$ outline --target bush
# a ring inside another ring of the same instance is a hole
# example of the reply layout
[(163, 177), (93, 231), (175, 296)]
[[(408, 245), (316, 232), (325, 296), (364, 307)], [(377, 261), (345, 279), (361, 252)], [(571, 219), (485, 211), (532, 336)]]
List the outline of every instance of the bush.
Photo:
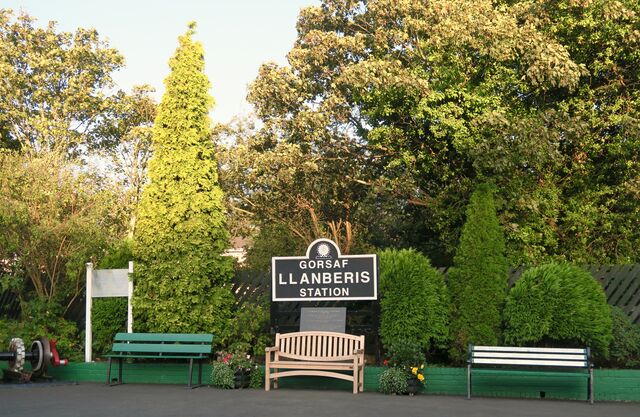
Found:
[(612, 333), (613, 337), (609, 346), (610, 360), (607, 364), (612, 367), (625, 368), (640, 368), (640, 326), (634, 325), (628, 315), (621, 309), (617, 307), (610, 307), (612, 323)]
[(435, 270), (425, 256), (413, 250), (386, 250), (379, 253), (380, 267), (380, 304), (381, 310), (380, 335), (386, 350), (400, 342), (405, 343), (411, 341), (424, 351), (434, 347), (445, 348), (447, 344), (450, 308), (448, 292), (442, 275)]
[(407, 340), (399, 340), (394, 342), (387, 348), (386, 353), (389, 359), (385, 364), (395, 367), (406, 368), (415, 367), (419, 367), (425, 363), (425, 356), (419, 345), (417, 343)]
[(405, 371), (399, 368), (391, 367), (380, 374), (379, 381), (379, 391), (385, 394), (402, 394), (408, 391), (407, 375)]
[(503, 234), (497, 217), (493, 194), (493, 186), (486, 184), (481, 184), (472, 195), (466, 213), (466, 221), (463, 227), (459, 245), (454, 260), (454, 266), (448, 271), (448, 280), (452, 303), (452, 316), (451, 329), (452, 343), (450, 355), (454, 362), (462, 362), (466, 357), (468, 343), (493, 345), (498, 344), (501, 337), (502, 310), (508, 284), (508, 267), (505, 255), (505, 246)]
[(226, 364), (222, 362), (214, 362), (212, 366), (212, 385), (218, 388), (225, 389), (234, 389), (234, 371)]
[(516, 345), (528, 345), (532, 344), (543, 345), (591, 347), (595, 359), (608, 357), (609, 344), (612, 337), (612, 325), (609, 308), (602, 286), (586, 271), (570, 264), (548, 264), (526, 270), (507, 296), (504, 314), (505, 320), (505, 343)]
[(250, 376), (250, 382), (249, 384), (250, 388), (258, 389), (262, 388), (264, 383), (265, 377), (264, 371), (259, 367), (256, 364), (251, 371)]

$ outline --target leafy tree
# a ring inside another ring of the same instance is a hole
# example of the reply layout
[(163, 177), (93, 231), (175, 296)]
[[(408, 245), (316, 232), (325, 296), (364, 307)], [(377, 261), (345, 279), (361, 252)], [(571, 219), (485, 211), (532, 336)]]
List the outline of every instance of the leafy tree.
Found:
[[(541, 0), (528, 1), (448, 0), (417, 2), (388, 0), (355, 1), (324, 0), (320, 6), (303, 9), (298, 20), (298, 38), (288, 57), (290, 66), (264, 64), (248, 96), (264, 124), (260, 132), (270, 139), (265, 143), (300, 147), (310, 157), (323, 155), (322, 150), (334, 145), (362, 158), (352, 163), (364, 171), (325, 170), (343, 176), (342, 183), (365, 187), (348, 199), (354, 208), (369, 193), (397, 198), (396, 212), (414, 219), (412, 223), (388, 219), (405, 228), (397, 236), (446, 262), (451, 258), (463, 224), (465, 203), (476, 182), (491, 179), (497, 186), (500, 222), (504, 225), (507, 253), (512, 263), (534, 263), (552, 257), (584, 262), (622, 262), (637, 259), (640, 233), (634, 226), (640, 219), (638, 191), (639, 72), (638, 36), (640, 6), (636, 0), (609, 1)], [(409, 231), (421, 230), (420, 239)]]
[(208, 114), (213, 102), (208, 92), (210, 84), (204, 72), (203, 45), (192, 40), (196, 24), (191, 24), (187, 33), (179, 37), (179, 46), (169, 62), (172, 71), (165, 81), (166, 91), (158, 108), (152, 137), (153, 156), (148, 165), (149, 184), (145, 187), (139, 209), (134, 244), (134, 255), (137, 261), (135, 276), (134, 312), (138, 329), (163, 332), (212, 332), (221, 343), (225, 340), (233, 298), (227, 285), (232, 275), (232, 262), (220, 255), (228, 246), (228, 233), (225, 228), (223, 194), (218, 184), (217, 168), (213, 146), (210, 140), (210, 122)]
[(450, 305), (449, 294), (444, 282), (443, 276), (434, 269), (427, 258), (413, 250), (393, 250), (389, 249), (379, 253), (380, 269), (380, 305), (381, 309), (380, 336), (387, 351), (399, 345), (415, 345), (423, 352), (433, 348), (446, 348), (449, 335)]
[(102, 162), (107, 162), (110, 173), (117, 181), (124, 191), (124, 205), (129, 215), (129, 223), (128, 234), (131, 239), (135, 230), (136, 220), (136, 212), (146, 180), (147, 165), (151, 155), (151, 142), (153, 121), (156, 115), (156, 105), (150, 95), (154, 90), (148, 85), (134, 87), (130, 96), (120, 91), (111, 99), (111, 103), (106, 115), (110, 123), (104, 123), (99, 130), (102, 141)]
[(111, 73), (123, 66), (123, 58), (115, 49), (109, 48), (106, 42), (100, 39), (95, 29), (78, 29), (74, 33), (57, 31), (55, 22), (51, 22), (44, 28), (37, 28), (34, 24), (34, 19), (23, 13), (14, 19), (12, 10), (0, 9), (0, 80), (0, 123), (0, 142), (15, 148), (18, 144), (24, 152), (37, 153), (55, 151), (67, 155), (76, 155), (88, 147), (96, 147), (101, 141), (98, 129), (105, 120), (105, 110), (109, 104), (105, 91), (113, 86)]
[(504, 254), (505, 246), (503, 234), (497, 218), (493, 195), (493, 187), (488, 184), (480, 184), (472, 194), (467, 210), (467, 217), (462, 232), (458, 249), (454, 258), (454, 266), (448, 271), (448, 280), (453, 306), (453, 315), (451, 330), (453, 341), (450, 354), (455, 361), (460, 361), (465, 357), (468, 343), (494, 345), (499, 343), (501, 335), (502, 308), (506, 294), (508, 282), (508, 264)]
[(93, 175), (81, 173), (58, 154), (46, 154), (36, 157), (20, 154), (14, 151), (0, 152), (0, 259), (14, 263), (13, 273), (3, 279), (11, 280), (23, 303), (33, 298), (49, 305), (61, 305), (60, 314), (64, 314), (84, 289), (85, 263), (102, 257), (110, 242), (122, 232), (123, 214), (117, 203), (117, 195)]
[(552, 344), (570, 347), (590, 347), (595, 357), (605, 360), (609, 355), (609, 347), (612, 337), (612, 321), (604, 292), (601, 286), (590, 273), (576, 266), (568, 264), (545, 264), (525, 271), (507, 297), (504, 314), (505, 322), (505, 341), (510, 344)]

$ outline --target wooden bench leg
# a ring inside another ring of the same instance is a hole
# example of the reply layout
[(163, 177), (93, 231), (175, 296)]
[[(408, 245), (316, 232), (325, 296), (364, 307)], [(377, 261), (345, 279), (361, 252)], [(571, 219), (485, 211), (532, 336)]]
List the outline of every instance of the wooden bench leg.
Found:
[(118, 380), (118, 384), (123, 384), (122, 370), (123, 366), (123, 358), (119, 358), (119, 363)]
[(589, 385), (588, 389), (589, 393), (589, 400), (590, 404), (594, 404), (594, 384), (593, 367), (589, 367)]
[(353, 365), (353, 394), (357, 394), (358, 393), (359, 385), (358, 381), (360, 372), (359, 369), (359, 360), (357, 356), (354, 358)]
[(470, 400), (471, 398), (471, 364), (468, 364), (467, 369), (467, 399)]
[(107, 382), (106, 380), (106, 383), (108, 385), (110, 385), (111, 381), (111, 371), (112, 359), (110, 356), (108, 359)]
[(193, 363), (193, 359), (192, 357), (189, 361), (188, 381), (187, 388), (192, 388), (192, 379)]

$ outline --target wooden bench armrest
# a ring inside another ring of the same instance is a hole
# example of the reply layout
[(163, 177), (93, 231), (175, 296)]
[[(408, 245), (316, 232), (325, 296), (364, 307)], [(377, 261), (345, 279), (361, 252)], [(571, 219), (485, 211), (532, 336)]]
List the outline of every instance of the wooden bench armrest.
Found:
[(265, 349), (265, 353), (274, 352), (278, 351), (278, 347), (266, 347)]

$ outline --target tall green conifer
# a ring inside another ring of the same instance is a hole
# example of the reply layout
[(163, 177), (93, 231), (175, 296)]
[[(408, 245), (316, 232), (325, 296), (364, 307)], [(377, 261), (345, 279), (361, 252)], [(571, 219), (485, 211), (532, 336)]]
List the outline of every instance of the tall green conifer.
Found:
[(449, 270), (448, 279), (453, 305), (453, 318), (451, 327), (452, 341), (451, 358), (460, 362), (465, 356), (468, 343), (494, 345), (500, 342), (501, 314), (508, 286), (508, 266), (505, 254), (505, 244), (502, 230), (497, 217), (493, 194), (493, 186), (486, 184), (480, 184), (472, 195), (466, 213), (467, 218), (462, 230), (460, 241), (454, 260), (454, 267)]
[(213, 100), (209, 93), (210, 84), (204, 72), (203, 45), (192, 40), (195, 24), (191, 23), (188, 32), (179, 38), (179, 46), (169, 62), (171, 73), (165, 80), (166, 90), (159, 106), (153, 132), (153, 156), (148, 165), (149, 183), (145, 189), (140, 203), (134, 247), (134, 255), (137, 261), (135, 274), (134, 323), (137, 330), (164, 332), (213, 332), (218, 340), (224, 339), (233, 299), (229, 289), (225, 286), (232, 274), (232, 266), (228, 258), (221, 257), (221, 253), (228, 247), (229, 236), (225, 228), (223, 194), (218, 184), (217, 166), (210, 136), (210, 120), (208, 116)]

